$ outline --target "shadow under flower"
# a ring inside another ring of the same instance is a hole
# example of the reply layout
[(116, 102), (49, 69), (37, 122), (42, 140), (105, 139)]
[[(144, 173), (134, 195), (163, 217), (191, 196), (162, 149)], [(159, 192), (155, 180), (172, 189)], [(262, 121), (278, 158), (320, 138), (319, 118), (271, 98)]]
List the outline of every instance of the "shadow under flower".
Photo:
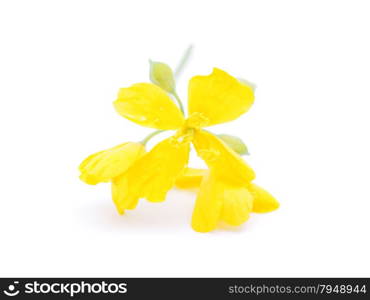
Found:
[(116, 210), (111, 199), (104, 199), (98, 203), (90, 204), (83, 209), (84, 219), (93, 226), (108, 231), (120, 231), (126, 233), (131, 233), (157, 231), (165, 232), (182, 231), (192, 231), (190, 226), (192, 211), (194, 206), (195, 194), (187, 191), (178, 190), (174, 189), (169, 192), (167, 198), (164, 202), (156, 203), (149, 202), (144, 199), (140, 200), (138, 206), (133, 210), (126, 210), (123, 215), (119, 215)]
[[(133, 210), (126, 210), (122, 216), (118, 214), (111, 199), (99, 199), (94, 204), (89, 203), (81, 209), (82, 218), (93, 227), (108, 232), (119, 232), (127, 234), (146, 233), (154, 232), (159, 233), (177, 233), (182, 232), (195, 233), (191, 227), (191, 219), (196, 197), (196, 193), (192, 191), (173, 189), (168, 193), (167, 198), (164, 202), (154, 203), (141, 199), (137, 207)], [(254, 228), (261, 218), (260, 214), (252, 213), (248, 221), (240, 226), (232, 226), (220, 221), (219, 226), (210, 234), (218, 232), (241, 233), (249, 232)]]

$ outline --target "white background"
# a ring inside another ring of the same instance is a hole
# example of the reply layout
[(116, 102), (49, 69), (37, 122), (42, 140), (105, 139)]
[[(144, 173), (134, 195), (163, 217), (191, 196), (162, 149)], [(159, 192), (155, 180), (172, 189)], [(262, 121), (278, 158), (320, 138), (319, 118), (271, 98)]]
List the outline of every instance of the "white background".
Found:
[[(3, 1), (0, 5), (0, 124), (1, 131), (0, 164), (0, 276), (370, 276), (369, 248), (370, 208), (370, 147), (369, 140), (370, 87), (369, 1), (104, 1)], [(110, 185), (88, 186), (79, 181), (77, 167), (88, 154), (125, 142), (140, 140), (151, 131), (125, 120), (114, 111), (112, 103), (119, 88), (148, 80), (148, 59), (164, 61), (175, 66), (189, 43), (195, 44), (193, 58), (178, 82), (181, 98), (186, 99), (187, 79), (198, 74), (207, 74), (216, 66), (257, 84), (256, 101), (252, 109), (236, 121), (213, 128), (214, 132), (236, 134), (245, 140), (252, 155), (246, 159), (257, 172), (257, 183), (269, 190), (282, 203), (279, 211), (261, 215), (254, 214), (244, 226), (234, 229), (223, 228), (208, 234), (195, 233), (189, 226), (195, 195), (190, 192), (170, 191), (166, 202), (158, 204), (141, 201), (137, 209), (121, 217), (117, 214), (110, 198)]]

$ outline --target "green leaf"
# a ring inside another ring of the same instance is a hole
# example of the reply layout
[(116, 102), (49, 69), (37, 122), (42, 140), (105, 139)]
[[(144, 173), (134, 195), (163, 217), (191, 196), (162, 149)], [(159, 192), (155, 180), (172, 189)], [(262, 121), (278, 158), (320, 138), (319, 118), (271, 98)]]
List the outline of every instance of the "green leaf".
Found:
[(223, 141), (232, 149), (237, 153), (241, 155), (249, 155), (248, 149), (244, 142), (239, 138), (235, 136), (224, 134), (220, 134), (216, 136), (221, 139)]
[(150, 79), (153, 83), (157, 85), (166, 91), (172, 94), (175, 90), (175, 82), (173, 73), (172, 69), (166, 64), (161, 62), (148, 61), (150, 62)]

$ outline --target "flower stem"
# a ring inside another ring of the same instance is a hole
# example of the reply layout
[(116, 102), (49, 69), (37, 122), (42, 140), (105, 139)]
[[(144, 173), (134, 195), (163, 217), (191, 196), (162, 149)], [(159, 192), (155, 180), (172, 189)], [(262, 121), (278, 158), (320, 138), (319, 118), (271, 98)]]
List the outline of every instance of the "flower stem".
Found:
[(179, 107), (183, 115), (185, 116), (185, 113), (183, 105), (181, 100), (178, 95), (176, 91), (173, 91), (172, 94), (176, 100)]
[(153, 132), (145, 137), (140, 143), (143, 143), (141, 144), (146, 145), (147, 142), (152, 138), (158, 134), (163, 132), (166, 130), (157, 130)]
[[(180, 61), (175, 70), (174, 75), (176, 77), (178, 77), (180, 73), (181, 73), (185, 66), (188, 61), (192, 51), (193, 47), (192, 45), (189, 45), (185, 52), (184, 53)], [(175, 89), (170, 93), (174, 96), (174, 97), (183, 115), (184, 116), (185, 116), (185, 112), (184, 107), (181, 100), (178, 95)]]
[(184, 53), (179, 63), (176, 68), (174, 73), (176, 78), (177, 77), (178, 77), (184, 68), (189, 59), (190, 56), (192, 52), (193, 46), (194, 45), (189, 45), (185, 52)]

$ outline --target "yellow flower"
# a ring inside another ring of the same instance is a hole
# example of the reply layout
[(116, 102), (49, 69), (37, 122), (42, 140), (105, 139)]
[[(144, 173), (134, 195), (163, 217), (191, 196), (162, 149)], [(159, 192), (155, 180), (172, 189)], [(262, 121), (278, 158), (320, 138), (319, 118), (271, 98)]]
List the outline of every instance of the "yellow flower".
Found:
[[(271, 208), (264, 199), (257, 207), (258, 198), (266, 198), (269, 194), (250, 184), (255, 177), (254, 172), (239, 155), (220, 139), (202, 128), (234, 120), (250, 108), (254, 100), (253, 88), (216, 67), (209, 76), (195, 76), (190, 80), (188, 90), (188, 117), (186, 118), (172, 99), (162, 88), (150, 83), (139, 83), (120, 90), (113, 106), (120, 115), (140, 125), (161, 130), (176, 130), (175, 134), (159, 143), (144, 155), (143, 147), (136, 151), (136, 155), (123, 150), (125, 144), (91, 156), (81, 164), (81, 178), (86, 182), (92, 184), (103, 181), (112, 181), (112, 197), (119, 213), (123, 213), (125, 209), (134, 209), (141, 197), (153, 202), (164, 201), (167, 193), (177, 182), (178, 186), (201, 186), (194, 211), (192, 224), (194, 229), (201, 232), (213, 230), (220, 219), (232, 225), (239, 225), (247, 220), (251, 211), (256, 207), (262, 212)], [(187, 169), (191, 142), (198, 154), (208, 165), (210, 171)], [(172, 93), (177, 99), (177, 93)]]
[(223, 221), (230, 225), (239, 225), (247, 220), (250, 212), (261, 213), (271, 212), (279, 207), (277, 200), (269, 193), (260, 187), (250, 182), (243, 186), (228, 184), (223, 181), (218, 181), (211, 170), (187, 168), (183, 174), (177, 178), (175, 185), (179, 188), (186, 189), (197, 188), (201, 188), (197, 198), (192, 221), (192, 225), (195, 231), (206, 232), (215, 229), (219, 221)]
[(193, 142), (198, 153), (206, 162), (210, 166), (215, 166), (215, 177), (226, 180), (244, 184), (244, 182), (254, 179), (254, 172), (241, 158), (223, 142), (212, 134), (200, 128), (233, 120), (249, 109), (253, 102), (253, 90), (225, 72), (215, 68), (210, 75), (193, 77), (189, 84), (189, 118), (185, 118), (169, 96), (160, 87), (147, 83), (140, 83), (120, 90), (114, 105), (119, 114), (132, 121), (144, 126), (159, 129), (177, 129), (176, 134), (159, 144), (135, 163), (123, 174), (114, 180), (112, 194), (116, 203), (120, 203), (124, 209), (133, 209), (141, 197), (154, 202), (163, 201), (167, 193), (174, 185), (176, 178), (181, 175), (188, 162), (190, 142)]
[(188, 189), (199, 188), (199, 187), (204, 176), (207, 170), (203, 169), (191, 168), (186, 168), (183, 174), (176, 179), (175, 186), (181, 189)]
[[(116, 177), (126, 172), (129, 167), (138, 159), (145, 154), (145, 149), (142, 143), (127, 142), (112, 148), (92, 154), (88, 157), (80, 164), (79, 169), (81, 173), (80, 178), (83, 181), (88, 184), (94, 185), (101, 182), (107, 182), (111, 181)], [(120, 215), (124, 213), (123, 209), (117, 202), (115, 204)]]
[(175, 104), (164, 90), (154, 84), (148, 83), (137, 83), (128, 88), (123, 88), (119, 90), (118, 98), (114, 103), (115, 108), (119, 114), (128, 119), (143, 126), (153, 128), (166, 130), (169, 129), (177, 129), (183, 124), (184, 118), (182, 114)]
[(109, 149), (98, 152), (89, 156), (80, 164), (79, 169), (81, 173), (80, 178), (83, 181), (88, 184), (94, 185), (101, 182), (108, 182), (112, 179), (125, 172), (132, 163), (142, 156), (145, 152), (144, 145), (140, 143), (128, 142)]
[(112, 189), (112, 197), (117, 206), (122, 210), (135, 208), (139, 198), (145, 198), (149, 201), (156, 202), (160, 202), (164, 200), (167, 193), (173, 186), (176, 178), (183, 170), (188, 160), (189, 150), (189, 142), (183, 141), (178, 141), (175, 137), (171, 137), (159, 143), (149, 152), (136, 162), (124, 173), (113, 180)]
[(253, 197), (245, 186), (230, 183), (218, 178), (212, 169), (207, 171), (203, 178), (197, 198), (192, 218), (192, 226), (194, 230), (201, 232), (207, 232), (215, 229), (219, 221), (223, 221), (230, 225), (238, 226), (248, 219), (253, 206)]

